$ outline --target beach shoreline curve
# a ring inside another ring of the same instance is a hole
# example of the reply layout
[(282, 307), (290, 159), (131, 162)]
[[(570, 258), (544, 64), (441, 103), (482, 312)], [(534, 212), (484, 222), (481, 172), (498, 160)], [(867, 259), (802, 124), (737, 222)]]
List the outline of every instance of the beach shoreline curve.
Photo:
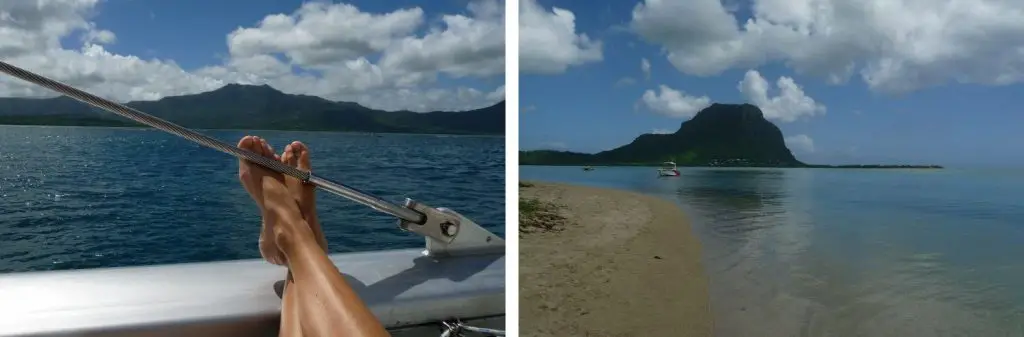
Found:
[(681, 207), (668, 200), (627, 191), (556, 183), (529, 181), (520, 184), (520, 202), (554, 205), (564, 224), (550, 228), (520, 231), (520, 327), (522, 336), (712, 336), (714, 326), (711, 312), (707, 277), (702, 267), (700, 243)]

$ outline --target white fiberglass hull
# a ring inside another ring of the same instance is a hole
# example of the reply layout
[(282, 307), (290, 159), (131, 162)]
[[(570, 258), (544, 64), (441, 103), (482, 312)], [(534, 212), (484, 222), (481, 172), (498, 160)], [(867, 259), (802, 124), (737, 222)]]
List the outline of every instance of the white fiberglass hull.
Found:
[[(245, 260), (138, 267), (0, 274), (0, 336), (276, 336), (281, 302), (278, 292), (286, 270), (259, 260)], [(331, 259), (377, 316), (396, 336), (440, 335), (440, 321), (458, 317), (468, 325), (504, 329), (505, 254), (486, 254), (437, 258), (422, 256), (423, 248), (359, 253), (333, 254)]]
[(658, 170), (659, 177), (660, 176), (678, 176), (680, 175), (678, 171), (676, 170)]

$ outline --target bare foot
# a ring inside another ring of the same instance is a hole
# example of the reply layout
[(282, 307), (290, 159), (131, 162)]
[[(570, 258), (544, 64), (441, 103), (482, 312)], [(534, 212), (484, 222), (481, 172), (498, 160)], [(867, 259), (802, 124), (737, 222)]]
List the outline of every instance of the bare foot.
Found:
[[(304, 183), (298, 179), (289, 176), (285, 178), (285, 184), (298, 205), (300, 212), (312, 231), (317, 243), (324, 251), (328, 252), (327, 242), (320, 225), (316, 211), (315, 186)], [(301, 315), (297, 302), (296, 292), (293, 288), (294, 284), (293, 276), (290, 269), (286, 279), (282, 304), (280, 332), (279, 336), (302, 336), (300, 323)], [(302, 142), (295, 141), (285, 147), (284, 151), (280, 156), (280, 161), (285, 164), (307, 172), (311, 171), (311, 163), (308, 149)]]
[[(310, 184), (305, 183), (293, 177), (285, 176), (285, 183), (298, 204), (303, 217), (309, 225), (322, 249), (326, 252), (328, 251), (327, 242), (319, 222), (316, 210), (316, 201), (315, 186)], [(294, 141), (285, 147), (284, 151), (280, 156), (281, 162), (285, 164), (307, 172), (311, 172), (311, 164), (308, 146), (298, 141)]]
[[(307, 223), (302, 217), (300, 208), (286, 185), (285, 175), (259, 168), (269, 173), (262, 176), (263, 207), (262, 212), (266, 226), (270, 232), (266, 237), (261, 237), (267, 245), (272, 242), (276, 248), (284, 248), (286, 244), (316, 244), (316, 239)], [(281, 257), (282, 264), (287, 264), (287, 260), (283, 250), (277, 250)]]
[[(271, 175), (281, 175), (244, 160), (239, 160), (239, 179), (243, 186), (256, 203), (260, 210), (262, 215), (266, 210), (263, 179)], [(274, 228), (276, 224), (264, 217), (259, 240), (259, 249), (262, 257), (272, 264), (285, 265), (284, 255), (278, 248), (275, 242)], [(277, 158), (269, 144), (264, 140), (255, 136), (245, 136), (238, 142), (238, 147), (271, 158)]]

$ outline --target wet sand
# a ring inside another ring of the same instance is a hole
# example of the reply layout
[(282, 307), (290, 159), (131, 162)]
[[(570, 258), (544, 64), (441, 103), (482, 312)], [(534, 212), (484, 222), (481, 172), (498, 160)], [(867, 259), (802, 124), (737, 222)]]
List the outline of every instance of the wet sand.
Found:
[(559, 230), (538, 231), (520, 234), (520, 330), (522, 336), (712, 336), (713, 323), (709, 303), (708, 282), (700, 263), (700, 245), (685, 215), (677, 205), (662, 199), (623, 191), (557, 184), (530, 182), (531, 187), (520, 187), (520, 198), (550, 202), (564, 206), (559, 212), (569, 222)]

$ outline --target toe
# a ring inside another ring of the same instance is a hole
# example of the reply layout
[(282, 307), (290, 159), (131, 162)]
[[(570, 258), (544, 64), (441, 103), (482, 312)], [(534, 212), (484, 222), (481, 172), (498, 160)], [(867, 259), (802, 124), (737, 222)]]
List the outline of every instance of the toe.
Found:
[(307, 171), (311, 169), (311, 165), (308, 147), (300, 141), (296, 141), (292, 143), (292, 146), (295, 151), (297, 155), (297, 168)]
[(256, 136), (253, 136), (253, 147), (249, 149), (259, 155), (263, 155), (263, 145), (262, 141), (263, 141), (260, 137)]
[(255, 141), (254, 147), (252, 151), (261, 156), (274, 158), (274, 154), (271, 147), (265, 138), (258, 137), (254, 137)]
[[(251, 149), (254, 141), (251, 136), (244, 136), (238, 143), (237, 147), (243, 149)], [(247, 163), (243, 160), (239, 158), (239, 178), (243, 180), (247, 178), (249, 174), (247, 167)]]
[(264, 156), (273, 158), (275, 154), (272, 147), (269, 143), (264, 140), (263, 145), (264, 146), (263, 150), (263, 154)]
[[(252, 182), (253, 178), (253, 173), (249, 164), (246, 160), (239, 159), (239, 165), (238, 178), (249, 195), (255, 199), (259, 205), (260, 201), (254, 196), (258, 193), (256, 189), (258, 187)], [(238, 146), (239, 148), (251, 151), (257, 145), (253, 136), (245, 136), (239, 141)]]
[(258, 154), (262, 154), (262, 148), (265, 141), (265, 140), (261, 138), (256, 136), (252, 136), (253, 142), (252, 140), (252, 145), (248, 148), (249, 150)]
[(297, 159), (295, 155), (293, 146), (290, 144), (285, 147), (284, 151), (281, 156), (281, 161), (286, 164), (295, 168)]
[(245, 149), (251, 148), (253, 140), (253, 136), (246, 136), (242, 137), (238, 143), (237, 147)]
[(265, 141), (261, 138), (257, 136), (254, 136), (255, 144), (254, 148), (252, 150), (257, 154), (265, 157), (264, 150), (266, 146)]

